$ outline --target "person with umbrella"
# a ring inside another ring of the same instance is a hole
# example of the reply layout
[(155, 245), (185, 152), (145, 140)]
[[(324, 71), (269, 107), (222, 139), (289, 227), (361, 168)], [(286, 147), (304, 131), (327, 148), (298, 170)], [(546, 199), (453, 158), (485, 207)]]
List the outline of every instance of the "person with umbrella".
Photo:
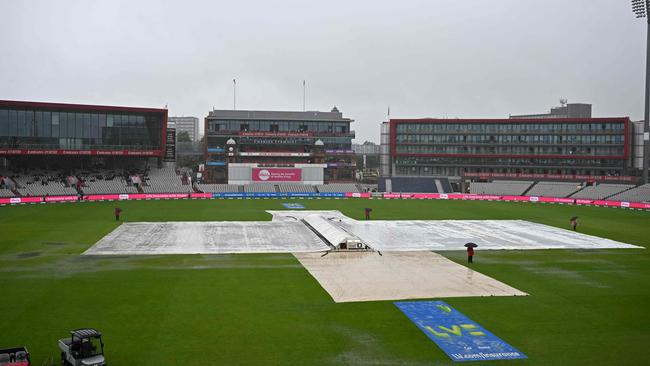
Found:
[(473, 263), (474, 247), (475, 249), (478, 245), (474, 243), (470, 242), (464, 245), (467, 249), (468, 263)]
[(119, 221), (120, 219), (120, 215), (122, 211), (122, 209), (118, 207), (117, 206), (114, 210), (115, 217), (116, 221)]
[(578, 218), (579, 217), (575, 216), (570, 219), (570, 223), (572, 227), (572, 228), (575, 232), (577, 229), (578, 222)]
[(370, 219), (370, 213), (372, 212), (372, 208), (365, 208), (364, 211), (365, 215), (365, 219), (368, 220)]

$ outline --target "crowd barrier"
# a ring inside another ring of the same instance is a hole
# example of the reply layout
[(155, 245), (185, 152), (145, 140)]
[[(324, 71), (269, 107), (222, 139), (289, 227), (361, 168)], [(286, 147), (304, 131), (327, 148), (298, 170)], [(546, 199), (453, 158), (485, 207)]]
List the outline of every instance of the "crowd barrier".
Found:
[(72, 195), (64, 196), (22, 197), (0, 198), (0, 204), (16, 204), (54, 202), (95, 201), (117, 200), (174, 199), (199, 198), (203, 199), (216, 198), (325, 198), (365, 198), (380, 197), (386, 199), (436, 199), (506, 201), (555, 203), (614, 207), (646, 209), (650, 210), (650, 203), (601, 200), (577, 199), (553, 197), (494, 195), (447, 193), (381, 193), (373, 195), (369, 193), (335, 192), (318, 193), (314, 192), (289, 193), (285, 192), (266, 192), (262, 193), (242, 192), (226, 192), (224, 193), (166, 193), (122, 194), (89, 195), (81, 196)]

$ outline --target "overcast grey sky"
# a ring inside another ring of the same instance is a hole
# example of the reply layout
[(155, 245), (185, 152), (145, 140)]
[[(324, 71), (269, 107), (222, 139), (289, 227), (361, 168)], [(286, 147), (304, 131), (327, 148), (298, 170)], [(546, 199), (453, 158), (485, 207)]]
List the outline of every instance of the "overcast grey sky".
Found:
[(634, 18), (628, 0), (542, 0), (310, 1), (304, 0), (268, 1), (64, 1), (0, 0), (0, 99), (158, 107), (168, 104), (170, 115), (193, 115), (202, 119), (213, 106), (218, 109), (232, 109), (232, 79), (237, 78), (237, 109), (302, 110), (302, 79), (307, 81), (307, 110), (329, 110), (335, 105), (348, 117), (356, 120), (357, 141), (378, 140), (380, 122), (385, 120), (388, 105), (394, 117), (506, 117), (511, 114), (543, 113), (565, 96), (571, 102), (593, 102), (594, 116), (627, 116), (641, 120), (643, 112), (645, 49), (645, 23)]

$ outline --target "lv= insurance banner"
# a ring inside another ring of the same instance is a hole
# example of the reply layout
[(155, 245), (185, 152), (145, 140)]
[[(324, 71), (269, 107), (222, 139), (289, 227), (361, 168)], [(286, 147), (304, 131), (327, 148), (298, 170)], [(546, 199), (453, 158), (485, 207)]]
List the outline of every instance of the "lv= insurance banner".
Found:
[(421, 330), (433, 341), (455, 362), (490, 360), (523, 359), (528, 358), (523, 353), (508, 344), (444, 302), (440, 301), (408, 301), (406, 302), (395, 302), (396, 306)]

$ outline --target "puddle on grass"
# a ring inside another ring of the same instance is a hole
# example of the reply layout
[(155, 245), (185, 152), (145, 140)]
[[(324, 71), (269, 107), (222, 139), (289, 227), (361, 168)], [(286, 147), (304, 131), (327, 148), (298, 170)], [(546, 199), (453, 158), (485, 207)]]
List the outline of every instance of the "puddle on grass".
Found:
[(531, 268), (530, 272), (538, 274), (545, 275), (557, 276), (567, 280), (573, 281), (579, 284), (586, 286), (598, 288), (609, 288), (610, 286), (595, 281), (588, 278), (584, 275), (576, 271), (568, 270), (556, 267), (549, 267), (547, 268)]
[(22, 253), (16, 254), (16, 257), (19, 258), (24, 259), (37, 257), (41, 255), (41, 252), (24, 252), (26, 253)]
[[(341, 337), (347, 340), (345, 343), (348, 347), (341, 352), (327, 359), (334, 364), (383, 366), (403, 364), (399, 360), (393, 359), (384, 351), (384, 347), (379, 339), (373, 334), (369, 334), (362, 331), (335, 325), (332, 329)], [(431, 363), (409, 363), (409, 365), (428, 365)]]
[(65, 242), (43, 242), (44, 245), (55, 246), (62, 246), (70, 244), (71, 243)]
[[(250, 258), (250, 260), (243, 260), (234, 255), (186, 256), (126, 256), (122, 255), (110, 256), (83, 256), (75, 254), (60, 256), (49, 256), (50, 260), (28, 266), (20, 265), (11, 265), (12, 258), (32, 258), (42, 254), (39, 252), (26, 252), (7, 257), (8, 265), (0, 266), (0, 272), (13, 273), (14, 278), (66, 278), (79, 274), (88, 274), (115, 271), (150, 270), (185, 270), (236, 269), (295, 269), (303, 267), (291, 257), (274, 255), (261, 258)], [(283, 263), (277, 259), (284, 259)], [(42, 253), (44, 259), (46, 253)]]

